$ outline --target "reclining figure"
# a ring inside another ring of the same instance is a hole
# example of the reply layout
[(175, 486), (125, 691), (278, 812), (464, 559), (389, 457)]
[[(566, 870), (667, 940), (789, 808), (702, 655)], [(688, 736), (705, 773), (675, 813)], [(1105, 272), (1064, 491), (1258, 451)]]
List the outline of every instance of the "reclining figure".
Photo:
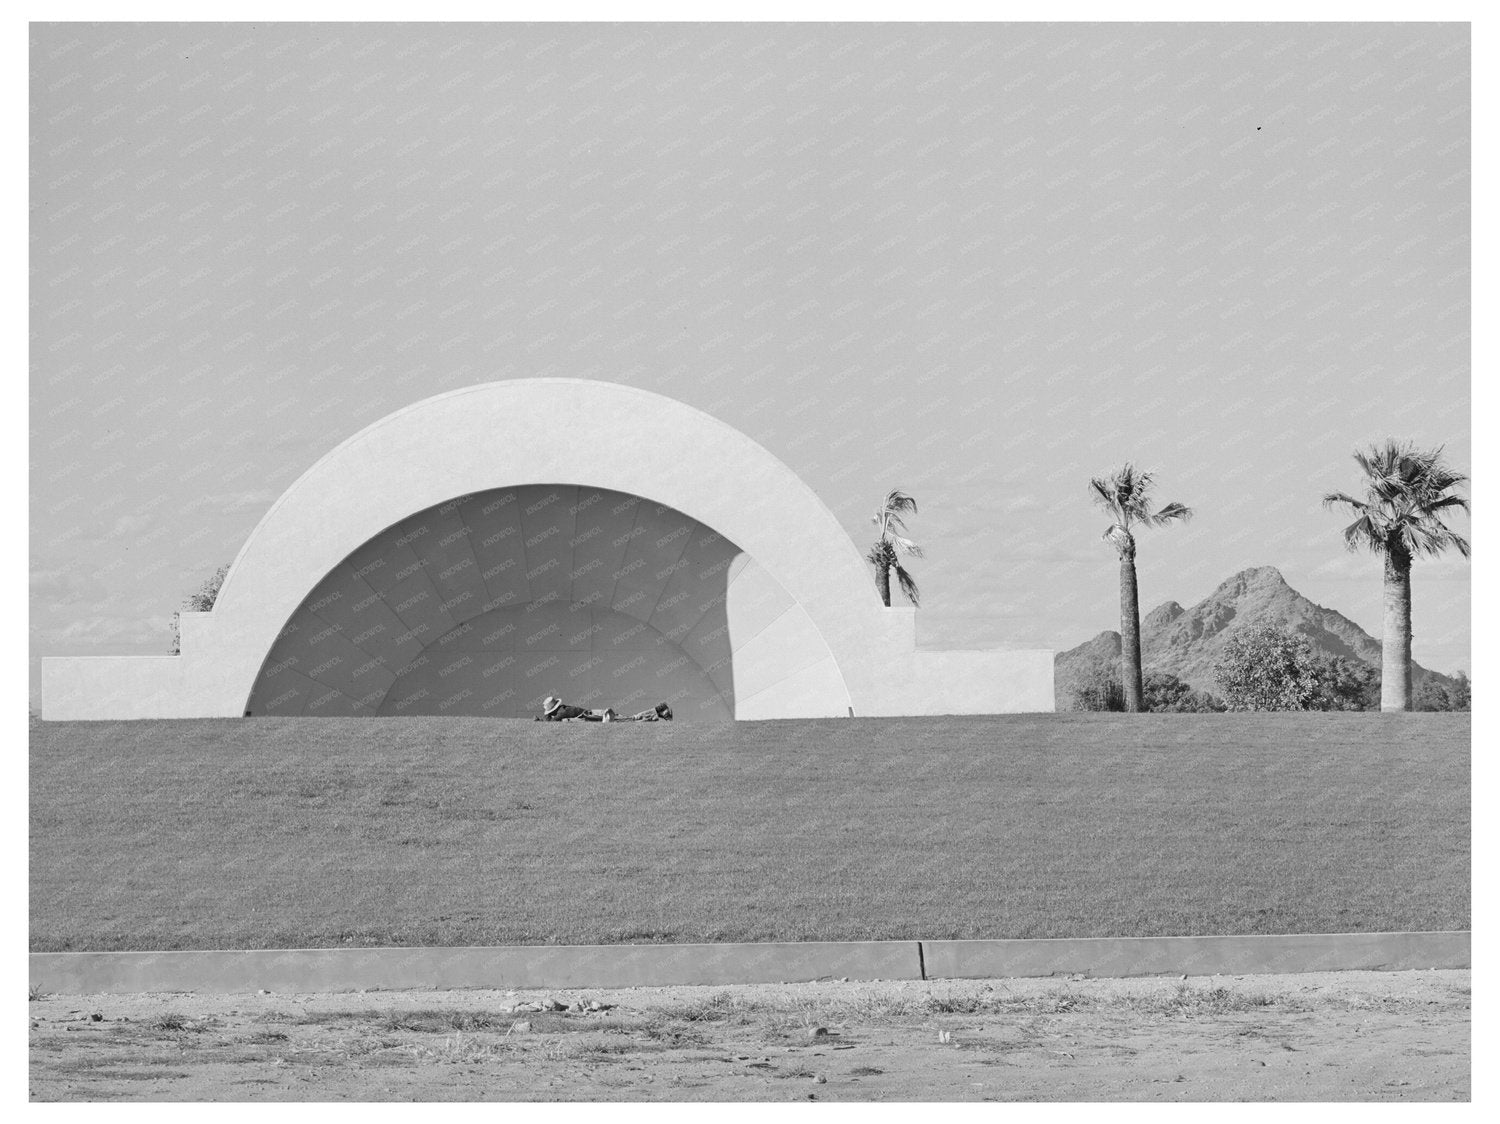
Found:
[(623, 718), (611, 708), (591, 709), (566, 704), (556, 697), (548, 696), (544, 701), (542, 714), (535, 721), (588, 721), (601, 722), (624, 721), (673, 721), (673, 714), (669, 705), (663, 702), (650, 709)]

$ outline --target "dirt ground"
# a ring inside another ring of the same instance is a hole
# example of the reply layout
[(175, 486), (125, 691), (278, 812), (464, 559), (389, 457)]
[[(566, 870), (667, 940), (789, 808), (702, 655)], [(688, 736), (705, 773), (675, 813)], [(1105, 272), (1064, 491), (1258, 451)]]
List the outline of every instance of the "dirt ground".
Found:
[(1470, 1096), (1470, 974), (1467, 970), (1115, 980), (890, 981), (551, 991), (379, 991), (333, 994), (37, 996), (29, 1004), (32, 1101), (1467, 1101)]

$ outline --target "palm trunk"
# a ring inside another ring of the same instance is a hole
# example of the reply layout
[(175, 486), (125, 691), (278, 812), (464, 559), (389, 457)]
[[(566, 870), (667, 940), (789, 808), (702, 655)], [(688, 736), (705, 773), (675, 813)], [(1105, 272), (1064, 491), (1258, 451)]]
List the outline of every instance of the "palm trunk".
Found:
[(1389, 547), (1384, 553), (1384, 620), (1382, 654), (1381, 710), (1388, 713), (1411, 710), (1411, 620), (1410, 555), (1398, 547)]
[(1143, 711), (1143, 697), (1137, 580), (1134, 560), (1135, 548), (1132, 540), (1120, 552), (1121, 647), (1123, 686), (1126, 712), (1137, 713)]
[(883, 561), (876, 564), (876, 581), (878, 592), (885, 607), (890, 607), (891, 603), (890, 590), (890, 574), (888, 562)]

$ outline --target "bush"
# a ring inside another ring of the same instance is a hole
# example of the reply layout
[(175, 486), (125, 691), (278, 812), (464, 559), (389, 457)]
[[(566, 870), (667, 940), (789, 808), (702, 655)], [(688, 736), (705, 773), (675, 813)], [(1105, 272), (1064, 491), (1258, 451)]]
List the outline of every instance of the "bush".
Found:
[(1094, 660), (1079, 674), (1077, 683), (1071, 693), (1071, 709), (1081, 711), (1112, 712), (1124, 712), (1125, 704), (1121, 667), (1119, 660)]
[(1318, 682), (1318, 692), (1308, 709), (1354, 711), (1379, 710), (1381, 677), (1379, 669), (1361, 660), (1314, 653), (1315, 674)]
[[(1226, 706), (1213, 696), (1196, 690), (1171, 673), (1153, 670), (1143, 675), (1143, 707), (1148, 712), (1193, 713), (1223, 711)], [(1096, 660), (1081, 673), (1071, 696), (1071, 709), (1083, 711), (1123, 712), (1125, 708), (1122, 667), (1119, 660), (1108, 661)]]
[(1412, 708), (1418, 711), (1469, 711), (1471, 707), (1471, 681), (1464, 671), (1460, 671), (1455, 674), (1452, 687), (1446, 686), (1434, 679), (1427, 679), (1420, 683), (1414, 692)]
[(1330, 688), (1328, 671), (1305, 638), (1274, 624), (1252, 624), (1237, 629), (1230, 634), (1212, 670), (1231, 711), (1270, 711), (1326, 709), (1318, 704), (1327, 700)]
[(1152, 712), (1191, 713), (1218, 712), (1226, 710), (1225, 704), (1211, 694), (1196, 690), (1170, 672), (1154, 671), (1144, 675), (1143, 688), (1145, 710)]

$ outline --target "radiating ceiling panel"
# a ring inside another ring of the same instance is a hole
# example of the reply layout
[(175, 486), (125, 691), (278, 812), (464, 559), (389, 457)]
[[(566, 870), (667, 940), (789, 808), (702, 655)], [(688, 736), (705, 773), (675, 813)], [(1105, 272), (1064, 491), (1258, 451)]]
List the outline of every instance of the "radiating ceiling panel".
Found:
[(525, 603), (531, 599), (529, 585), (525, 576), (526, 564), (519, 504), (515, 489), (504, 489), (467, 497), (459, 503), (459, 513), (469, 530), (468, 542), (489, 593), (486, 609), (501, 605)]
[(520, 507), (527, 575), (533, 602), (552, 599), (571, 600), (572, 538), (575, 532), (578, 489), (573, 486), (559, 485), (526, 489)]

